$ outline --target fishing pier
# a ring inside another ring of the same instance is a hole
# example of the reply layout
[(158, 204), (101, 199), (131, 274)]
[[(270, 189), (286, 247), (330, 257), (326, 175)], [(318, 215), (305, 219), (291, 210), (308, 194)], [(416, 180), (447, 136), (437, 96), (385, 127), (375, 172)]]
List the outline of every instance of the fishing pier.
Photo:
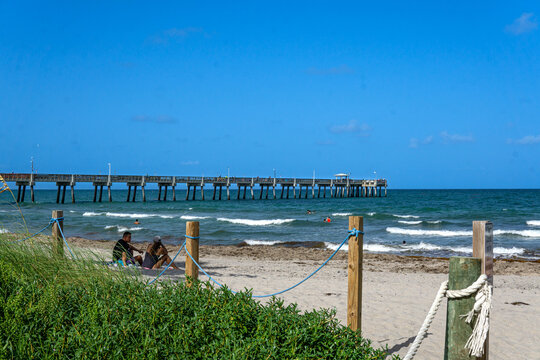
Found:
[[(30, 188), (31, 202), (35, 201), (34, 186), (38, 183), (55, 183), (57, 187), (56, 203), (65, 203), (66, 189), (69, 185), (71, 192), (71, 202), (75, 203), (75, 186), (79, 183), (92, 183), (94, 189), (93, 202), (102, 202), (104, 186), (107, 188), (107, 198), (109, 202), (113, 202), (111, 190), (112, 184), (124, 184), (128, 187), (126, 202), (135, 202), (137, 198), (137, 187), (141, 188), (143, 202), (147, 201), (145, 187), (149, 184), (158, 184), (158, 201), (167, 201), (167, 194), (172, 191), (172, 200), (176, 202), (176, 185), (185, 184), (187, 188), (185, 200), (195, 200), (199, 190), (201, 200), (205, 200), (205, 187), (213, 187), (212, 200), (222, 200), (223, 187), (227, 201), (231, 199), (231, 190), (237, 189), (236, 199), (246, 199), (248, 188), (249, 192), (248, 199), (277, 199), (326, 198), (329, 189), (329, 198), (362, 197), (379, 197), (387, 195), (387, 179), (366, 180), (352, 179), (344, 174), (337, 174), (335, 179), (260, 177), (212, 177), (178, 176), (96, 175), (66, 174), (8, 173), (1, 174), (5, 181), (15, 183), (18, 188), (17, 193), (17, 202), (25, 202), (26, 187)], [(258, 196), (254, 194), (259, 189)]]

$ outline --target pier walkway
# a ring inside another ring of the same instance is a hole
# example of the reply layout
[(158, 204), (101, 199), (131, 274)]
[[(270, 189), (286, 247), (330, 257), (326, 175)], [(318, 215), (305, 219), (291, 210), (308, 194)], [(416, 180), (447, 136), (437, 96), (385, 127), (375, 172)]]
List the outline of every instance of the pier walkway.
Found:
[[(172, 189), (172, 200), (176, 202), (176, 185), (181, 184), (187, 185), (186, 200), (195, 200), (198, 189), (201, 195), (201, 200), (205, 200), (205, 186), (213, 187), (212, 200), (222, 199), (223, 188), (225, 187), (227, 200), (231, 199), (231, 187), (237, 189), (236, 199), (245, 199), (249, 187), (249, 199), (268, 199), (270, 194), (271, 199), (307, 198), (326, 198), (328, 188), (330, 198), (357, 197), (382, 197), (384, 187), (384, 196), (387, 196), (387, 179), (369, 180), (352, 179), (348, 177), (338, 177), (334, 179), (262, 177), (213, 177), (179, 176), (95, 175), (67, 174), (6, 173), (1, 174), (6, 182), (13, 182), (18, 186), (17, 197), (17, 202), (25, 202), (26, 186), (30, 187), (32, 203), (35, 199), (34, 187), (36, 183), (55, 183), (57, 187), (56, 203), (65, 203), (66, 187), (71, 187), (71, 202), (75, 203), (75, 193), (74, 189), (77, 183), (91, 183), (94, 187), (93, 202), (102, 201), (103, 188), (107, 187), (108, 202), (112, 202), (111, 186), (116, 183), (126, 184), (128, 188), (126, 201), (136, 201), (137, 187), (141, 188), (143, 202), (147, 201), (145, 189), (147, 184), (158, 184), (158, 201), (167, 201), (168, 188)], [(256, 197), (254, 188), (260, 190)]]

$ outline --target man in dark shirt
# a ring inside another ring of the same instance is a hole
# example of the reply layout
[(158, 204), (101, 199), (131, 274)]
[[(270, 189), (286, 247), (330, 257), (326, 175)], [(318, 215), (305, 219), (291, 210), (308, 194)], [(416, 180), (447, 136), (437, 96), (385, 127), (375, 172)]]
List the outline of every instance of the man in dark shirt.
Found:
[(137, 264), (142, 265), (142, 256), (138, 255), (133, 257), (133, 250), (142, 253), (142, 251), (136, 248), (130, 244), (131, 240), (131, 232), (124, 232), (122, 239), (118, 240), (113, 250), (113, 262), (117, 263), (122, 266), (126, 266), (130, 264)]

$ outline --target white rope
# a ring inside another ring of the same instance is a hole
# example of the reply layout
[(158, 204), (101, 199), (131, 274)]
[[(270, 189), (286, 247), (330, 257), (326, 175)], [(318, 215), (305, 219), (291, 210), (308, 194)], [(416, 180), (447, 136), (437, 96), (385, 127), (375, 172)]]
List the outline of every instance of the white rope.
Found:
[(469, 349), (469, 354), (477, 357), (481, 357), (484, 349), (484, 344), (489, 328), (489, 317), (491, 308), (492, 294), (492, 287), (488, 284), (486, 275), (481, 275), (474, 283), (465, 289), (455, 290), (448, 290), (448, 280), (442, 283), (433, 303), (414, 341), (404, 359), (405, 360), (412, 360), (418, 350), (420, 345), (425, 337), (429, 328), (442, 301), (445, 296), (452, 299), (457, 299), (469, 296), (476, 293), (474, 308), (468, 313), (461, 316), (467, 323), (471, 323), (475, 314), (478, 314), (473, 331), (466, 344), (465, 348)]

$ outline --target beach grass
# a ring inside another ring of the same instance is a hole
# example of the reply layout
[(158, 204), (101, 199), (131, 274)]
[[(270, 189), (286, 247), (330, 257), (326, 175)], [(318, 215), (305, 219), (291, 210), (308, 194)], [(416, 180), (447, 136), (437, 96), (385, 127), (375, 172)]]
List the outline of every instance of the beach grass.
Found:
[(195, 282), (191, 287), (184, 283), (160, 282), (158, 286), (149, 286), (138, 272), (104, 266), (101, 259), (78, 255), (78, 260), (54, 256), (46, 237), (34, 242), (12, 243), (13, 237), (0, 236), (0, 358), (57, 359), (61, 358), (166, 359), (320, 359), (327, 358), (386, 359), (384, 349), (373, 349), (370, 341), (336, 321), (334, 310), (316, 310), (302, 313), (295, 304), (285, 305), (282, 300), (275, 298), (265, 304), (253, 300), (249, 292), (234, 294), (226, 288), (213, 288), (209, 283)]

